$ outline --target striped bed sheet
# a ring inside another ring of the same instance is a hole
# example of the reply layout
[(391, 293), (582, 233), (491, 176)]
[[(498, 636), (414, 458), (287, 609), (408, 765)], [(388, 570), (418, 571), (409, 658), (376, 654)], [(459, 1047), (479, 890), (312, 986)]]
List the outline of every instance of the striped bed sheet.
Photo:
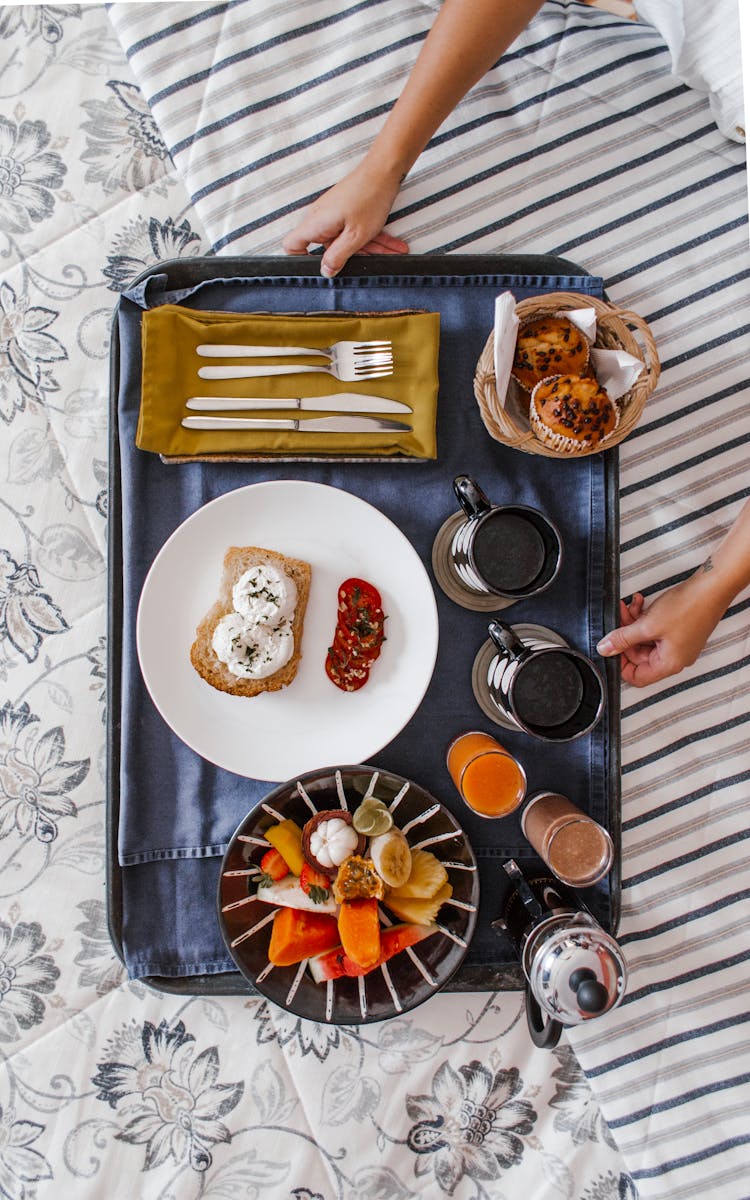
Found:
[[(522, 252), (562, 254), (603, 277), (611, 300), (644, 316), (656, 336), (663, 375), (638, 428), (620, 449), (622, 594), (641, 589), (648, 598), (687, 576), (705, 559), (750, 493), (748, 466), (750, 319), (745, 149), (720, 135), (705, 99), (671, 75), (669, 54), (655, 29), (577, 4), (550, 0), (516, 43), (447, 119), (403, 185), (389, 228), (408, 241), (413, 252)], [(664, 1200), (747, 1197), (750, 1016), (747, 979), (750, 946), (748, 781), (750, 777), (750, 595), (733, 602), (698, 662), (678, 677), (645, 689), (623, 688), (623, 899), (620, 938), (630, 965), (629, 993), (619, 1011), (568, 1035), (641, 1195)], [(361, 3), (246, 1), (226, 4), (113, 4), (108, 14), (202, 224), (217, 254), (275, 255), (300, 208), (357, 161), (398, 94), (438, 8), (436, 3), (371, 0)]]

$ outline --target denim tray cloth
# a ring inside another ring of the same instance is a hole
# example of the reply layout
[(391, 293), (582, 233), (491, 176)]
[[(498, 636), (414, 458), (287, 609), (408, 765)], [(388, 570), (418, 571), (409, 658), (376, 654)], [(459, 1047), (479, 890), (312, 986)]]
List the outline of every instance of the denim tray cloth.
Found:
[[(566, 461), (516, 452), (494, 441), (484, 428), (473, 393), (474, 369), (493, 322), (495, 296), (509, 288), (518, 299), (555, 290), (602, 295), (602, 280), (588, 276), (448, 275), (336, 278), (286, 276), (206, 281), (190, 289), (160, 292), (158, 276), (122, 298), (118, 312), (120, 355), (118, 412), (121, 465), (123, 608), (119, 861), (122, 868), (122, 949), (131, 976), (190, 976), (235, 970), (221, 937), (216, 914), (216, 888), (222, 853), (240, 820), (275, 785), (242, 778), (209, 764), (180, 742), (158, 715), (143, 684), (135, 650), (135, 617), (144, 576), (165, 540), (186, 517), (218, 495), (252, 482), (295, 477), (342, 487), (368, 500), (401, 528), (431, 572), (431, 547), (438, 528), (457, 508), (451, 483), (457, 473), (471, 473), (495, 503), (518, 502), (536, 506), (553, 517), (562, 533), (565, 558), (560, 576), (542, 596), (506, 610), (506, 619), (551, 626), (576, 647), (590, 654), (612, 616), (605, 611), (605, 469), (601, 455)], [(196, 308), (235, 311), (383, 311), (409, 307), (441, 313), (437, 461), (409, 466), (382, 463), (192, 463), (176, 467), (134, 447), (140, 392), (140, 324), (143, 307), (168, 301)], [(516, 816), (492, 823), (471, 814), (460, 802), (445, 767), (445, 748), (456, 734), (473, 727), (495, 733), (525, 763), (531, 792), (548, 787), (567, 793), (604, 824), (608, 824), (608, 742), (606, 722), (579, 741), (554, 747), (497, 728), (481, 712), (471, 690), (471, 668), (475, 654), (486, 639), (489, 616), (463, 609), (447, 598), (435, 582), (440, 628), (437, 665), (424, 701), (405, 729), (372, 762), (420, 783), (458, 816), (479, 860), (483, 902), (467, 963), (496, 964), (504, 951), (489, 923), (497, 916), (501, 862), (509, 856), (530, 856)], [(589, 900), (607, 916), (606, 883)]]

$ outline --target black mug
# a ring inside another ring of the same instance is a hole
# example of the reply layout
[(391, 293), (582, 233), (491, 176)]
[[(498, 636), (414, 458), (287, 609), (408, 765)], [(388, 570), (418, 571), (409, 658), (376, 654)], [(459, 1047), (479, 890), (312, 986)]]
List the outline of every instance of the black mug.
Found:
[(591, 661), (583, 654), (567, 646), (545, 639), (543, 635), (519, 637), (509, 625), (496, 620), (489, 623), (488, 631), (498, 650), (488, 666), (487, 679), (490, 698), (504, 716), (520, 730), (543, 740), (561, 742), (573, 740), (589, 732), (599, 721), (605, 705), (605, 689), (601, 677)]
[(454, 492), (467, 519), (456, 531), (451, 543), (450, 565), (463, 587), (479, 595), (491, 595), (514, 601), (532, 597), (547, 588), (558, 573), (563, 553), (559, 532), (550, 520), (537, 510), (525, 505), (493, 505), (476, 482), (466, 475), (459, 475), (453, 481)]

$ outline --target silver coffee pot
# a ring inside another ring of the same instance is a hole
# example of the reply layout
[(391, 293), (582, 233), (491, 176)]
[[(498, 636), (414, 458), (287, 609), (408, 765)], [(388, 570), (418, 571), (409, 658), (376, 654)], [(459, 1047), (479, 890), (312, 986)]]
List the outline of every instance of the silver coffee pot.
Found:
[(627, 981), (627, 968), (621, 949), (572, 891), (551, 875), (527, 879), (513, 859), (503, 865), (511, 880), (512, 888), (501, 917), (492, 923), (497, 931), (507, 934), (514, 945), (527, 980), (526, 1013), (532, 1039), (537, 1046), (551, 1048), (557, 1045), (563, 1028), (577, 1025), (612, 1010), (624, 997)]

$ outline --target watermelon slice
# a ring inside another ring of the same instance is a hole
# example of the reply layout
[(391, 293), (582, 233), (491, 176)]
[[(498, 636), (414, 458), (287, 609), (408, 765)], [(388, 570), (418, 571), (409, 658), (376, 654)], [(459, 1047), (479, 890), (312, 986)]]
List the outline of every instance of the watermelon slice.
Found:
[(354, 977), (368, 974), (400, 952), (439, 931), (437, 925), (400, 924), (380, 929), (381, 951), (379, 960), (373, 967), (366, 971), (349, 958), (341, 945), (310, 958), (309, 965), (314, 980), (319, 983), (343, 977)]

